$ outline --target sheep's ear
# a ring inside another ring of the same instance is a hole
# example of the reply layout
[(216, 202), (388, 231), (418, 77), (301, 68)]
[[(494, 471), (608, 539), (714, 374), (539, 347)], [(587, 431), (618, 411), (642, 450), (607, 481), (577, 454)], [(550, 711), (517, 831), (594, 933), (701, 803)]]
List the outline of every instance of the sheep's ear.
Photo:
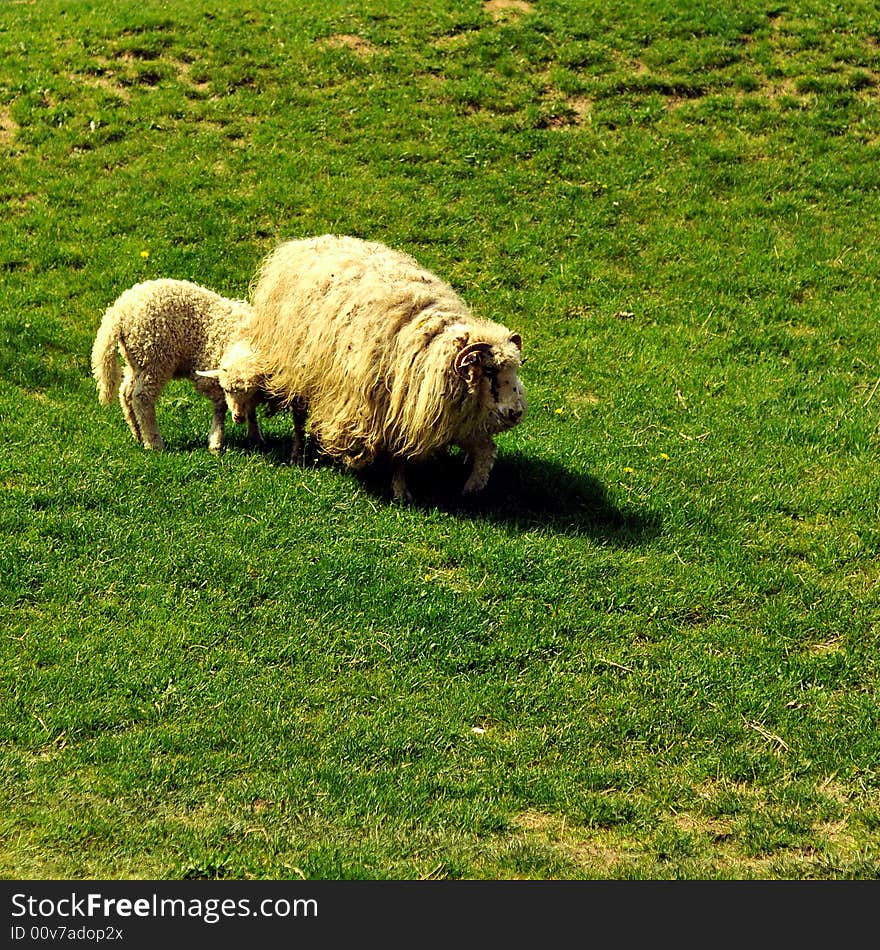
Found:
[(522, 339), (519, 333), (515, 333), (510, 336), (509, 341), (513, 344), (522, 352)]
[(202, 377), (215, 379), (219, 379), (220, 371), (219, 369), (212, 369), (214, 370), (202, 371), (196, 371), (196, 375)]

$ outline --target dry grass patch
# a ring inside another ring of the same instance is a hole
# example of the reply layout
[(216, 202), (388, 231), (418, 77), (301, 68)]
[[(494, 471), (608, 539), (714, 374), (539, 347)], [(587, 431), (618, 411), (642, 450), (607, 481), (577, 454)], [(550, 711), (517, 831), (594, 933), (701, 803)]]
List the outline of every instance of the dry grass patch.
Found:
[(478, 581), (473, 580), (464, 569), (459, 567), (430, 567), (424, 574), (425, 583), (437, 584), (458, 594), (470, 594), (478, 591), (484, 586), (486, 579), (485, 577)]
[(729, 819), (721, 817), (697, 815), (685, 812), (676, 814), (672, 820), (674, 825), (681, 831), (706, 838), (715, 843), (729, 839), (733, 832), (732, 825)]
[(467, 46), (470, 41), (470, 34), (466, 32), (457, 32), (435, 38), (433, 45), (437, 49), (448, 51), (454, 51), (459, 50)]
[(824, 822), (816, 826), (815, 830), (826, 848), (845, 863), (852, 860), (860, 851), (860, 843), (849, 827), (848, 822), (844, 819)]
[(8, 108), (4, 107), (0, 109), (0, 146), (9, 146), (14, 141), (18, 126), (12, 117)]
[(369, 56), (375, 54), (377, 50), (376, 46), (369, 41), (359, 36), (352, 34), (334, 34), (323, 41), (324, 45), (329, 48), (333, 48), (337, 49), (341, 48), (348, 49), (357, 55), (362, 56)]
[(815, 656), (823, 656), (833, 654), (839, 652), (843, 647), (843, 636), (841, 635), (830, 640), (819, 643), (812, 644), (809, 648), (808, 652)]
[(847, 588), (861, 596), (864, 596), (876, 590), (880, 582), (880, 565), (872, 562), (866, 562), (854, 568), (846, 577)]
[(831, 775), (815, 787), (817, 793), (840, 806), (845, 806), (851, 802), (853, 796), (850, 790), (835, 780), (837, 775)]
[(642, 853), (635, 851), (632, 843), (611, 831), (567, 827), (566, 818), (528, 810), (515, 817), (512, 822), (527, 844), (539, 845), (556, 853), (560, 859), (578, 868), (586, 879), (592, 876), (607, 876), (623, 869), (644, 857)]
[(600, 404), (601, 400), (597, 394), (587, 391), (570, 391), (565, 394), (563, 402), (564, 406), (570, 406), (586, 408), (591, 408)]
[(23, 211), (39, 200), (38, 196), (32, 193), (28, 193), (23, 195), (13, 196), (8, 201), (9, 206), (12, 211)]
[(112, 73), (105, 73), (107, 74), (72, 77), (90, 87), (99, 89), (119, 99), (125, 103), (130, 102), (130, 95), (127, 89), (118, 82)]
[(201, 78), (193, 79), (191, 74), (192, 72), (192, 64), (184, 60), (176, 60), (175, 65), (177, 71), (178, 81), (185, 85), (189, 85), (193, 89), (200, 92), (205, 90), (209, 85), (209, 80)]

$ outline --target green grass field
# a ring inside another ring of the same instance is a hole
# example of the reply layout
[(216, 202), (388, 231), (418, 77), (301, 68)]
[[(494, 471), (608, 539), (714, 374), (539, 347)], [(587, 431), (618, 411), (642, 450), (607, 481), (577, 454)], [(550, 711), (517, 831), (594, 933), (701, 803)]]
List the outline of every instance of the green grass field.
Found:
[[(876, 305), (880, 294), (880, 24), (875, 3), (756, 0), (623, 2), (434, 0), (164, 2), (7, 1), (0, 5), (0, 635), (0, 876), (9, 879), (86, 878), (861, 878), (880, 875), (880, 370)], [(98, 406), (88, 355), (103, 310), (130, 284), (157, 275), (195, 280), (229, 296), (244, 296), (261, 258), (281, 240), (328, 232), (357, 235), (405, 250), (452, 283), (476, 312), (523, 334), (530, 410), (521, 426), (499, 438), (500, 457), (484, 496), (464, 504), (454, 495), (465, 474), (457, 458), (417, 473), (418, 505), (393, 505), (381, 472), (360, 477), (322, 462), (288, 468), (289, 417), (266, 419), (267, 451), (247, 451), (239, 429), (220, 458), (206, 451), (211, 406), (182, 381), (167, 388), (158, 406), (166, 453), (147, 453), (133, 442), (118, 406)]]

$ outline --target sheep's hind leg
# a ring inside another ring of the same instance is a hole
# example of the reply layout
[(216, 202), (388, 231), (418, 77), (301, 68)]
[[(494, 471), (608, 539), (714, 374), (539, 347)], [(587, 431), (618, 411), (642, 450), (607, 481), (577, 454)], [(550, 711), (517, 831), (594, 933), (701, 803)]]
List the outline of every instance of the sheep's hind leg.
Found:
[(155, 406), (156, 400), (163, 384), (152, 377), (142, 376), (135, 379), (131, 394), (131, 404), (134, 416), (141, 434), (144, 447), (153, 450), (161, 450), (165, 447), (157, 426)]
[(135, 382), (134, 376), (130, 368), (126, 368), (119, 390), (119, 399), (125, 419), (135, 439), (139, 444), (143, 444), (143, 440), (140, 427), (134, 411), (132, 393)]

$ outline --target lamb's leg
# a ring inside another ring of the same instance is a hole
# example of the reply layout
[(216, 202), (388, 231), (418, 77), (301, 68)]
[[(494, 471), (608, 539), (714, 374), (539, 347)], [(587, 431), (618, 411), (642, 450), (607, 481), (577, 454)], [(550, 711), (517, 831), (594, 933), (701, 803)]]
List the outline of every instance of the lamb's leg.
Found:
[(481, 441), (463, 446), (471, 462), (471, 472), (461, 492), (466, 495), (474, 493), (484, 488), (486, 484), (497, 457), (497, 448), (492, 438), (487, 436)]
[(304, 458), (305, 428), (307, 413), (306, 407), (302, 400), (297, 399), (293, 403), (292, 410), (294, 425), (294, 438), (290, 458), (290, 464), (295, 465), (302, 465)]
[(222, 452), (225, 427), (225, 420), (227, 407), (225, 399), (222, 395), (219, 399), (212, 400), (213, 404), (213, 417), (211, 427), (209, 434), (208, 443), (209, 450), (214, 453)]
[(406, 464), (404, 460), (397, 460), (394, 469), (392, 477), (392, 497), (395, 502), (410, 503), (413, 499), (406, 483)]
[(159, 432), (156, 419), (155, 403), (165, 382), (147, 374), (135, 378), (131, 393), (131, 407), (145, 448), (153, 450), (162, 450), (165, 445)]
[(130, 367), (126, 367), (119, 391), (119, 399), (122, 409), (124, 417), (135, 439), (139, 444), (143, 444), (142, 434), (135, 415), (132, 403), (132, 393), (135, 382), (134, 375)]

